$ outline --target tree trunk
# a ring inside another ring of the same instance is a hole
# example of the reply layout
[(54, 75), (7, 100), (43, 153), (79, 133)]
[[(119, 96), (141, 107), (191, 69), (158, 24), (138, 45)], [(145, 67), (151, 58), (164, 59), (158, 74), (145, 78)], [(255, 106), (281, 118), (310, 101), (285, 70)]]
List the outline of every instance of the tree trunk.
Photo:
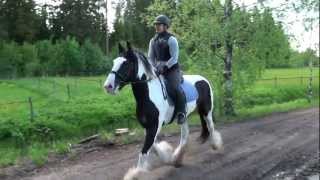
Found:
[(235, 115), (233, 104), (233, 94), (232, 73), (232, 66), (233, 48), (233, 44), (230, 32), (230, 27), (229, 25), (231, 20), (232, 10), (232, 0), (226, 0), (224, 8), (225, 22), (225, 28), (226, 32), (225, 41), (225, 48), (224, 69), (224, 105), (225, 115), (231, 116)]
[(313, 63), (311, 58), (310, 57), (309, 64), (310, 74), (308, 88), (308, 102), (311, 103), (313, 98), (313, 91), (312, 87), (313, 81), (313, 76), (312, 78), (313, 74)]
[(106, 0), (105, 5), (106, 13), (105, 11), (106, 15), (106, 19), (105, 17), (106, 23), (106, 55), (109, 56), (109, 34), (108, 30), (109, 32), (108, 23), (108, 13), (107, 15), (108, 11), (108, 0)]

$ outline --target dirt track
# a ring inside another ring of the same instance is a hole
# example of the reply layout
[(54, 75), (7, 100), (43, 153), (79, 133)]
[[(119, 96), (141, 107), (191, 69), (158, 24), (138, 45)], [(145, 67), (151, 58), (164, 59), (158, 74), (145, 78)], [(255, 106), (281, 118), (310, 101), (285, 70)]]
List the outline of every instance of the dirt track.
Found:
[[(319, 108), (302, 110), (286, 113), (277, 113), (263, 118), (237, 123), (229, 124), (218, 127), (218, 129), (221, 133), (224, 141), (224, 152), (215, 152), (210, 149), (208, 144), (199, 144), (196, 140), (199, 134), (197, 129), (191, 133), (187, 153), (184, 160), (185, 164), (182, 168), (175, 168), (171, 166), (163, 166), (140, 178), (146, 180), (211, 180), (256, 180), (279, 179), (306, 179), (310, 176), (319, 173)], [(116, 147), (98, 152), (91, 153), (77, 160), (46, 166), (30, 177), (22, 178), (25, 180), (58, 180), (62, 179), (69, 180), (114, 180), (121, 179), (127, 170), (131, 167), (136, 164), (139, 151), (142, 143)], [(178, 141), (180, 136), (173, 136), (165, 139), (175, 146)]]

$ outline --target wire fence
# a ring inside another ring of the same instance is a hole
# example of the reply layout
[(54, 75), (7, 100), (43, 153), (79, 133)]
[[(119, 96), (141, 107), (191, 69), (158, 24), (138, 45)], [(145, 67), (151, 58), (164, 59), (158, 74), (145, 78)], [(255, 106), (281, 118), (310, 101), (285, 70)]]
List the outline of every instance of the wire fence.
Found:
[[(5, 96), (0, 102), (0, 119), (2, 119), (1, 117), (10, 115), (14, 116), (12, 112), (18, 111), (23, 111), (22, 116), (27, 116), (32, 122), (36, 116), (41, 113), (41, 110), (45, 110), (47, 108), (54, 108), (50, 105), (53, 101), (56, 104), (64, 104), (75, 98), (88, 95), (93, 92), (102, 92), (102, 86), (103, 80), (101, 76), (101, 78), (81, 77), (51, 77), (49, 78), (32, 78), (10, 79), (0, 79), (0, 88), (1, 86), (0, 94), (9, 95), (11, 96), (9, 98)], [(13, 93), (21, 93), (13, 91), (15, 89), (19, 89), (27, 93), (22, 95)], [(7, 113), (8, 109), (11, 113), (8, 113)], [(4, 87), (10, 87), (6, 89)], [(24, 98), (18, 98), (22, 96)]]
[[(52, 102), (66, 103), (75, 98), (80, 97), (87, 96), (94, 93), (102, 93), (102, 86), (103, 81), (102, 77), (64, 77), (42, 78), (32, 78), (8, 80), (0, 80), (0, 84), (5, 83), (12, 85), (15, 87), (24, 89), (31, 92), (35, 92), (36, 95), (32, 96), (33, 95), (28, 96), (24, 99), (17, 100), (11, 101), (0, 101), (0, 115), (1, 113), (1, 109), (7, 108), (13, 106), (12, 109), (17, 110), (23, 109), (25, 110), (29, 120), (33, 121), (39, 111), (35, 109), (35, 104), (39, 102), (44, 102), (51, 98), (50, 103), (43, 104), (38, 109), (44, 110), (46, 108), (52, 108), (51, 105)], [(273, 88), (277, 88), (284, 84), (305, 85), (307, 89), (307, 87), (309, 82), (314, 83), (319, 83), (319, 76), (298, 76), (294, 77), (283, 77), (263, 78), (258, 80), (255, 84), (263, 83), (264, 86), (268, 86)], [(311, 82), (310, 79), (314, 79)]]
[[(257, 84), (262, 83), (272, 85), (273, 87), (277, 87), (283, 84), (288, 84), (303, 85), (305, 84), (306, 86), (310, 82), (310, 78), (314, 79), (318, 79), (318, 83), (319, 81), (319, 76), (304, 76), (286, 77), (278, 77), (276, 76), (272, 78), (264, 78), (260, 79), (256, 82)], [(316, 83), (314, 82), (316, 81), (311, 81), (312, 84)], [(284, 81), (286, 82), (283, 82)]]

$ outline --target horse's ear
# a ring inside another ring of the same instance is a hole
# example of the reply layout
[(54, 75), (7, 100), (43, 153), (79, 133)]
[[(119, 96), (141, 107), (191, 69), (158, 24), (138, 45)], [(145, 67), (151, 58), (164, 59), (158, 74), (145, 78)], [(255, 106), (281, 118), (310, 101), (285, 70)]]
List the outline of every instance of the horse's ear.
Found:
[(127, 42), (127, 46), (128, 50), (132, 50), (132, 47), (130, 42), (128, 40)]
[(120, 42), (118, 45), (119, 50), (119, 54), (121, 54), (125, 52), (125, 50), (123, 46), (122, 46)]

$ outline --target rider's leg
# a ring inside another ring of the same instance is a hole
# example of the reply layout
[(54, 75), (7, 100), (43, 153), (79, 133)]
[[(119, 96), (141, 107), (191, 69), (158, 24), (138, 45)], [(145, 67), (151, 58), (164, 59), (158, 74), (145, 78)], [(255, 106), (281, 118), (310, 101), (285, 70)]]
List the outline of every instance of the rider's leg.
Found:
[(186, 118), (186, 109), (185, 107), (186, 103), (186, 99), (183, 91), (180, 85), (181, 83), (181, 75), (179, 67), (174, 69), (170, 69), (166, 74), (165, 72), (164, 76), (166, 80), (166, 83), (169, 89), (168, 94), (169, 92), (169, 95), (173, 100), (175, 102), (175, 106), (178, 120), (177, 119), (178, 124), (182, 124), (185, 122)]

